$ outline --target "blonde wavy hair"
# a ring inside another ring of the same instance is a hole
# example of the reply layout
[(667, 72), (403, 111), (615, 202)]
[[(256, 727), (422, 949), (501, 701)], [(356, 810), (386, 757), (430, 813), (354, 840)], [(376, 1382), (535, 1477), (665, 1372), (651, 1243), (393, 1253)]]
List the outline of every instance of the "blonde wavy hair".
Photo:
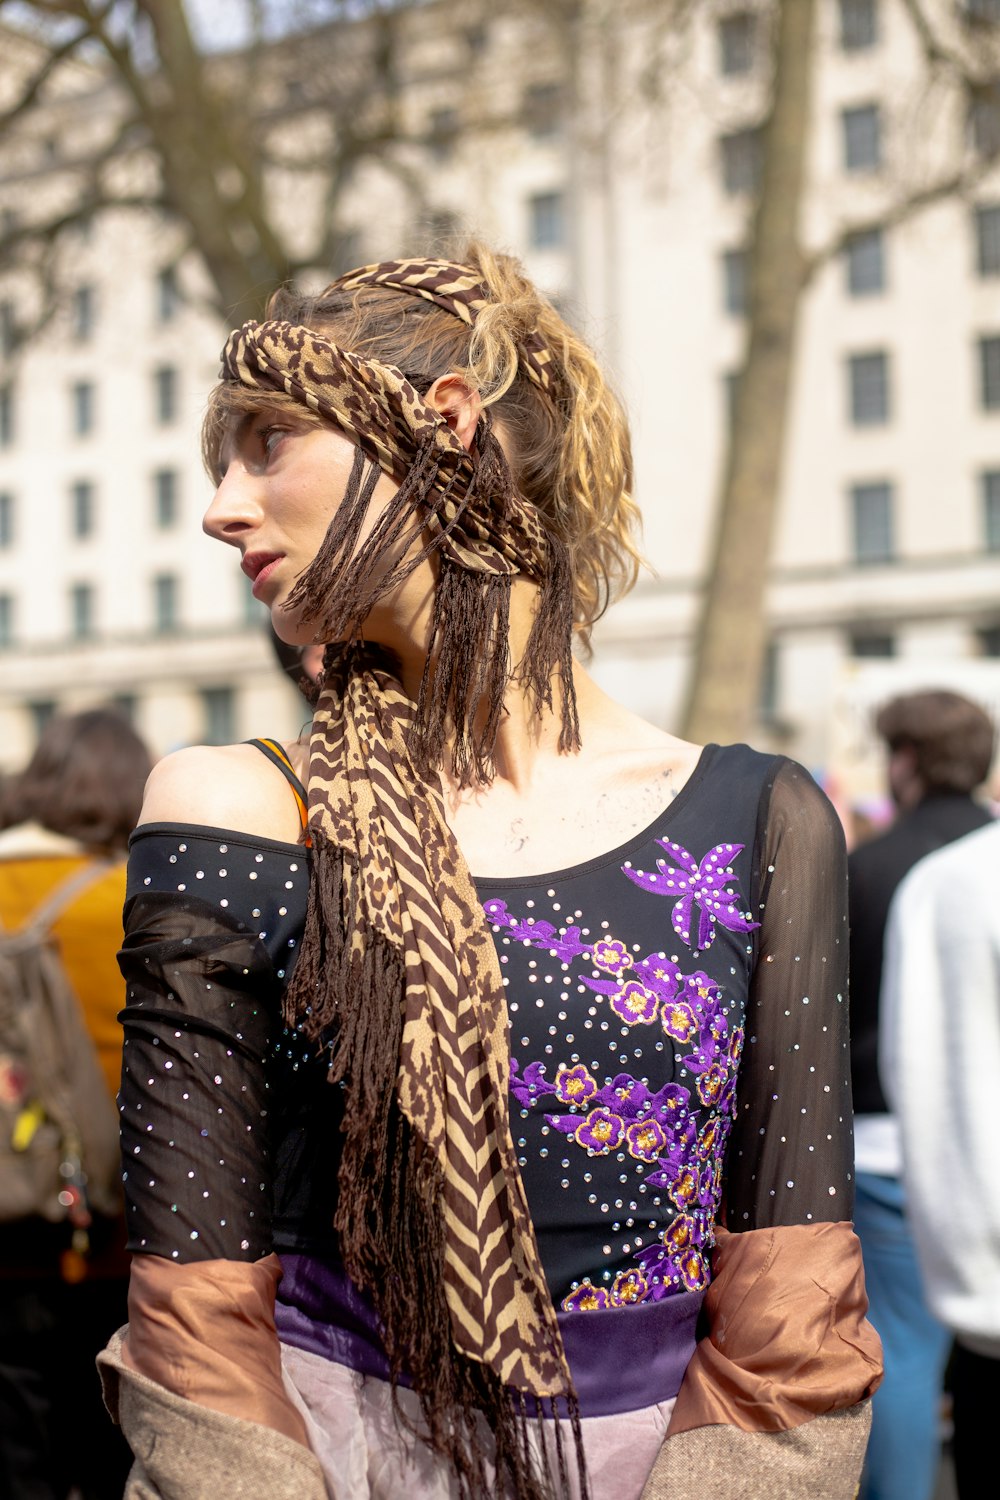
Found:
[[(633, 586), (643, 560), (636, 542), (640, 515), (632, 498), (633, 470), (630, 433), (625, 413), (592, 352), (528, 278), (518, 259), (471, 239), (453, 259), (477, 271), (492, 295), (471, 328), (449, 312), (412, 294), (377, 285), (348, 292), (332, 286), (312, 297), (282, 287), (268, 300), (267, 317), (309, 327), (360, 356), (398, 367), (421, 393), (443, 374), (458, 373), (479, 395), (484, 408), (492, 409), (518, 492), (542, 514), (549, 530), (567, 544), (573, 577), (575, 627), (583, 643), (609, 604)], [(294, 405), (301, 419), (305, 409), (290, 398), (223, 383), (212, 393), (203, 429), (203, 451), (207, 470), (218, 480), (222, 445), (234, 415), (269, 406)], [(542, 335), (553, 356), (553, 395), (547, 395), (519, 368), (518, 345), (534, 331)]]

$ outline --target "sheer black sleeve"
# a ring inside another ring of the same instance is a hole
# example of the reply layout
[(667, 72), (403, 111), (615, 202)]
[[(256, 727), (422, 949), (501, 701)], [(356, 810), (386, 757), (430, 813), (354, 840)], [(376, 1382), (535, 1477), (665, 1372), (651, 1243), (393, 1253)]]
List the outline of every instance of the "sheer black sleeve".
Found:
[[(275, 1048), (289, 1046), (279, 1017), (283, 972), (276, 969), (262, 930), (271, 886), (282, 892), (270, 901), (290, 900), (284, 889), (288, 868), (269, 869), (282, 855), (225, 846), (222, 872), (235, 899), (212, 900), (198, 867), (206, 862), (196, 840), (152, 836), (133, 844), (120, 967), (126, 982), (122, 1084), (119, 1099), (130, 1249), (184, 1262), (217, 1258), (255, 1261), (272, 1250), (272, 1081), (269, 1075)], [(252, 898), (242, 901), (235, 887), (239, 876), (255, 881)]]
[(853, 1143), (847, 995), (848, 940), (846, 854), (843, 830), (831, 804), (802, 766), (781, 760), (761, 810), (755, 879), (761, 926), (747, 1012), (745, 1041), (737, 1088), (737, 1111), (727, 1157), (725, 1223), (731, 1231), (850, 1220), (853, 1210)]

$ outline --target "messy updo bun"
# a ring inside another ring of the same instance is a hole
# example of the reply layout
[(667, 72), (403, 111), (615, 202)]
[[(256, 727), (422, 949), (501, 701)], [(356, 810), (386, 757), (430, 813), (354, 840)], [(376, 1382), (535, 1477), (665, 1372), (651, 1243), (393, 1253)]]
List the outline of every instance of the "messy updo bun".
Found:
[[(374, 285), (347, 291), (335, 285), (312, 297), (285, 287), (271, 297), (266, 316), (312, 328), (361, 356), (400, 368), (421, 393), (445, 372), (459, 373), (493, 412), (518, 492), (544, 516), (547, 529), (567, 545), (573, 579), (574, 621), (583, 640), (609, 603), (633, 586), (641, 559), (635, 541), (639, 513), (632, 499), (632, 457), (628, 423), (592, 352), (532, 283), (517, 260), (471, 240), (454, 259), (476, 271), (493, 296), (479, 312), (472, 328), (443, 308), (395, 288)], [(518, 348), (533, 332), (541, 335), (551, 352), (552, 393), (544, 392), (519, 365)], [(206, 424), (206, 457), (211, 469), (217, 468), (212, 432), (221, 432), (220, 410)], [(233, 387), (218, 394), (225, 405), (249, 403), (252, 394)]]

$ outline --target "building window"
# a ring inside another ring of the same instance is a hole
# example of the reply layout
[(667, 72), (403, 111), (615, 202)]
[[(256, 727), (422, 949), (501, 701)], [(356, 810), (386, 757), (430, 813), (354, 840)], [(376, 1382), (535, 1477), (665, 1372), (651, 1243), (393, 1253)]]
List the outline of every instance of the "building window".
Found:
[(10, 648), (14, 643), (15, 621), (14, 622), (15, 608), (13, 596), (7, 593), (0, 593), (0, 649)]
[(72, 637), (77, 640), (90, 639), (94, 635), (95, 613), (95, 590), (91, 584), (80, 583), (72, 586), (70, 592), (70, 628)]
[(1000, 624), (994, 624), (989, 626), (979, 628), (976, 633), (980, 655), (993, 658), (1000, 657)]
[(722, 389), (723, 393), (723, 409), (726, 433), (731, 435), (735, 419), (741, 370), (733, 370), (724, 373)]
[(982, 277), (1000, 275), (1000, 205), (979, 206), (974, 210), (978, 274)]
[(566, 238), (564, 195), (560, 192), (546, 192), (529, 197), (529, 239), (531, 247), (537, 250), (563, 248)]
[(178, 600), (179, 596), (178, 581), (174, 575), (163, 574), (153, 577), (153, 596), (154, 628), (157, 633), (163, 634), (175, 631), (178, 626)]
[(94, 530), (95, 520), (94, 486), (91, 481), (81, 480), (72, 485), (70, 494), (71, 504), (71, 535), (79, 540), (90, 536)]
[(5, 448), (11, 446), (14, 440), (15, 419), (14, 414), (14, 396), (12, 387), (8, 384), (0, 387), (0, 447)]
[(979, 339), (979, 352), (982, 407), (987, 410), (1000, 410), (1000, 336), (992, 336)]
[(13, 546), (15, 521), (14, 516), (14, 496), (9, 492), (0, 492), (0, 549), (5, 549)]
[(859, 51), (873, 47), (877, 41), (877, 13), (876, 0), (840, 0), (840, 43), (843, 51)]
[(428, 145), (432, 158), (439, 162), (444, 162), (452, 156), (459, 131), (458, 113), (454, 108), (446, 107), (432, 111), (429, 118)]
[(720, 70), (726, 76), (743, 75), (752, 71), (754, 63), (756, 18), (750, 11), (738, 11), (721, 18), (718, 28)]
[(888, 355), (882, 351), (868, 354), (849, 356), (848, 363), (850, 419), (854, 426), (872, 426), (885, 424), (889, 419)]
[(779, 698), (779, 653), (776, 641), (772, 639), (767, 643), (762, 664), (758, 696), (758, 714), (762, 723), (774, 724), (777, 718)]
[(855, 659), (880, 659), (891, 658), (896, 655), (896, 643), (894, 635), (889, 632), (878, 632), (867, 630), (859, 630), (851, 633), (849, 640), (849, 654)]
[(74, 383), (71, 390), (72, 427), (74, 433), (79, 436), (86, 435), (92, 431), (95, 423), (95, 388), (91, 382), (83, 381)]
[(977, 154), (985, 158), (991, 158), (1000, 152), (1000, 81), (994, 80), (971, 90), (969, 100), (969, 130), (973, 147)]
[(156, 278), (155, 289), (155, 300), (156, 320), (161, 323), (168, 323), (174, 320), (180, 304), (180, 296), (176, 268), (170, 266), (161, 269)]
[(848, 293), (852, 296), (859, 297), (881, 293), (885, 289), (884, 237), (880, 228), (849, 235), (844, 250)]
[(18, 339), (14, 305), (10, 299), (5, 299), (0, 302), (0, 355), (5, 358), (11, 357), (17, 347)]
[(522, 113), (525, 127), (529, 135), (536, 141), (554, 140), (561, 134), (564, 121), (565, 97), (562, 85), (554, 82), (530, 85), (525, 91), (522, 102)]
[(872, 104), (842, 110), (843, 148), (844, 169), (849, 172), (858, 173), (878, 170), (881, 165), (881, 128), (879, 106)]
[(891, 484), (885, 482), (857, 484), (850, 490), (853, 530), (854, 561), (860, 565), (876, 565), (891, 562), (894, 556), (892, 507), (893, 496)]
[(57, 702), (52, 699), (38, 699), (27, 702), (26, 707), (31, 719), (34, 735), (37, 741), (57, 711)]
[(168, 468), (154, 472), (153, 478), (155, 523), (158, 529), (164, 530), (172, 528), (178, 520), (178, 477), (176, 471)]
[(154, 413), (156, 422), (166, 426), (176, 420), (178, 404), (178, 382), (176, 369), (171, 366), (164, 366), (154, 370), (153, 379)]
[(981, 476), (981, 483), (984, 541), (986, 550), (990, 552), (1000, 552), (1000, 470), (985, 471)]
[(130, 724), (135, 725), (138, 706), (138, 699), (134, 692), (123, 691), (112, 694), (110, 701), (111, 706)]
[(235, 711), (235, 693), (231, 686), (203, 688), (201, 694), (203, 713), (202, 740), (208, 744), (231, 744), (236, 738)]
[(748, 308), (748, 281), (749, 259), (746, 250), (739, 249), (724, 251), (722, 258), (724, 307), (727, 313), (736, 317), (746, 316)]
[(84, 342), (90, 339), (94, 331), (96, 308), (96, 298), (95, 289), (89, 285), (81, 285), (74, 290), (72, 298), (72, 335), (77, 341)]
[(762, 161), (761, 136), (760, 129), (755, 127), (741, 130), (720, 137), (720, 145), (723, 186), (726, 193), (731, 196), (755, 192), (759, 185)]

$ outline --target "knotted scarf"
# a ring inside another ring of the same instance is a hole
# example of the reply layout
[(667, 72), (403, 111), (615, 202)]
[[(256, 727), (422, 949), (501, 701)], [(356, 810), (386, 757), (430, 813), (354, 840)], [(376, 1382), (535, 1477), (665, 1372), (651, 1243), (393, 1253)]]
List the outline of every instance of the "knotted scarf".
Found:
[[(536, 1472), (524, 1440), (530, 1398), (563, 1398), (575, 1414), (571, 1381), (535, 1241), (509, 1129), (507, 1016), (498, 959), (469, 871), (446, 819), (437, 771), (447, 753), (460, 780), (487, 780), (511, 669), (508, 647), (509, 584), (519, 572), (540, 584), (539, 606), (517, 680), (539, 706), (551, 706), (553, 676), (560, 678), (563, 749), (579, 744), (571, 662), (572, 592), (568, 558), (532, 509), (515, 495), (506, 459), (485, 419), (471, 454), (399, 369), (346, 351), (315, 331), (278, 321), (234, 331), (223, 353), (223, 379), (266, 391), (283, 391), (335, 424), (357, 447), (352, 477), (319, 552), (290, 595), (329, 643), (311, 737), (308, 788), (313, 869), (305, 933), (285, 1001), (288, 1021), (330, 1046), (330, 1078), (345, 1085), (345, 1121), (336, 1221), (347, 1271), (374, 1296), (395, 1378), (404, 1369), (420, 1396), (432, 1444), (454, 1463), (464, 1494), (485, 1494), (509, 1482), (520, 1497), (549, 1494), (553, 1475)], [(404, 694), (387, 653), (363, 643), (361, 627), (373, 604), (433, 553), (438, 573), (427, 663), (417, 704)], [(465, 268), (410, 262), (353, 273), (337, 285), (400, 284), (424, 297), (447, 280), (444, 306), (471, 322), (482, 290)], [(381, 469), (400, 484), (365, 544), (355, 547)], [(495, 1447), (484, 1449), (477, 1413), (486, 1414)]]

